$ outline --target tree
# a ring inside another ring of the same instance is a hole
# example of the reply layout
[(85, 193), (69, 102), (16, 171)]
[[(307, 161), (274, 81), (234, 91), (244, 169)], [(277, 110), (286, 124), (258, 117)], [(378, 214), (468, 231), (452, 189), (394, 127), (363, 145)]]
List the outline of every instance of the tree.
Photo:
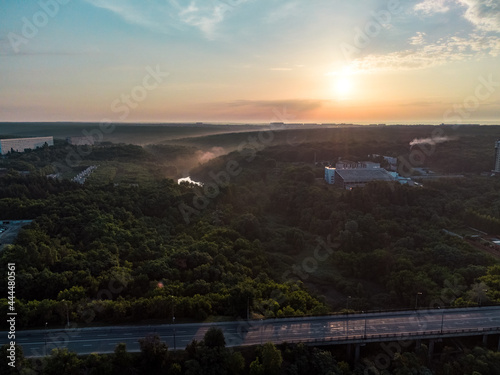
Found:
[(243, 373), (244, 371), (245, 365), (245, 361), (243, 355), (239, 352), (234, 352), (228, 357), (227, 361), (227, 365), (228, 375), (239, 375)]
[(165, 343), (160, 341), (160, 338), (156, 335), (149, 335), (139, 341), (141, 352), (139, 357), (140, 369), (142, 372), (150, 374), (161, 374), (166, 368), (168, 357), (168, 347)]
[(259, 358), (257, 358), (250, 364), (249, 371), (250, 369), (249, 374), (252, 375), (265, 375), (264, 368), (262, 364), (260, 362)]
[(51, 354), (46, 360), (46, 366), (43, 374), (52, 375), (58, 375), (62, 374), (75, 375), (80, 375), (80, 369), (82, 364), (82, 360), (78, 358), (76, 353), (70, 352), (66, 349), (53, 349)]
[(111, 362), (113, 366), (113, 374), (120, 375), (125, 375), (133, 373), (132, 368), (132, 359), (131, 354), (127, 352), (125, 343), (120, 343), (115, 347), (114, 354), (111, 358), (112, 358)]
[(211, 327), (205, 334), (204, 337), (203, 342), (202, 344), (210, 348), (225, 348), (226, 342), (225, 343), (225, 338), (223, 333), (222, 330), (215, 327)]
[(4, 344), (0, 349), (0, 374), (11, 375), (19, 374), (20, 369), (24, 367), (25, 360), (22, 348), (18, 345), (14, 345), (14, 358), (11, 358), (10, 344)]
[(87, 374), (92, 375), (107, 375), (112, 372), (113, 366), (106, 355), (100, 355), (95, 353), (91, 353), (87, 358), (86, 357), (83, 363), (83, 367), (87, 369)]
[(283, 361), (281, 352), (273, 343), (269, 342), (263, 346), (260, 356), (262, 360), (262, 364), (264, 371), (265, 375), (279, 375), (281, 372), (281, 366)]

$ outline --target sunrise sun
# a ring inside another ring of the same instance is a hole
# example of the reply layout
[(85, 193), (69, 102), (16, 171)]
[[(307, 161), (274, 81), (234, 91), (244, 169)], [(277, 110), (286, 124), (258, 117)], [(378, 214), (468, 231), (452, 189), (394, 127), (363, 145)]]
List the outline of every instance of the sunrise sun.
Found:
[(351, 94), (353, 89), (352, 80), (347, 76), (340, 76), (335, 78), (334, 87), (337, 98), (341, 99), (345, 99), (349, 97)]

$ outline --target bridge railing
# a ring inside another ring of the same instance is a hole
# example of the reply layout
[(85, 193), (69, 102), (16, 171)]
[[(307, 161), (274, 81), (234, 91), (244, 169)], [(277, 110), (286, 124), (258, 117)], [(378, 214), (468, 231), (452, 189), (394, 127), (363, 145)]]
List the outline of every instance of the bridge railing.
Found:
[(500, 333), (500, 327), (495, 327), (491, 328), (454, 329), (448, 329), (443, 331), (439, 330), (394, 333), (388, 334), (359, 334), (325, 337), (321, 339), (310, 338), (312, 339), (286, 340), (290, 343), (300, 343), (317, 344), (321, 343), (325, 344), (332, 343), (362, 342), (364, 341), (371, 342), (394, 340), (403, 340), (418, 338), (446, 337), (471, 336)]

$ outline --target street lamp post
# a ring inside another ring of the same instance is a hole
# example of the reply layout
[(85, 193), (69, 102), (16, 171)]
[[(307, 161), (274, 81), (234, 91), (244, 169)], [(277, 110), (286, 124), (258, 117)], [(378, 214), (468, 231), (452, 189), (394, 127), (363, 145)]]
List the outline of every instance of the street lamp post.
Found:
[(173, 325), (173, 330), (174, 346), (174, 352), (176, 349), (176, 336), (175, 321), (175, 317), (174, 315), (172, 319)]
[(444, 308), (442, 311), (441, 327), (441, 334), (443, 334), (444, 320)]
[(421, 294), (422, 296), (422, 292), (417, 292), (415, 302), (415, 310), (419, 309), (418, 308), (418, 299)]
[(349, 324), (349, 300), (353, 297), (349, 296), (348, 295), (346, 302), (346, 339), (348, 338)]
[(170, 296), (172, 297), (172, 322), (174, 345), (174, 350), (176, 350), (176, 337), (175, 320), (175, 301), (174, 296)]
[(368, 338), (367, 337), (367, 319), (365, 314), (364, 325), (364, 339)]
[(48, 322), (46, 322), (45, 325), (45, 333), (44, 337), (45, 341), (44, 350), (44, 355), (47, 356), (47, 328)]
[(68, 301), (64, 300), (63, 300), (65, 304), (66, 308), (67, 322), (67, 327), (68, 329), (70, 325), (69, 318), (69, 310)]
[(260, 319), (260, 343), (262, 346), (263, 342), (263, 319)]
[(482, 298), (482, 293), (485, 293), (489, 291), (485, 289), (484, 289), (479, 292), (481, 293), (478, 293), (478, 305), (481, 306)]

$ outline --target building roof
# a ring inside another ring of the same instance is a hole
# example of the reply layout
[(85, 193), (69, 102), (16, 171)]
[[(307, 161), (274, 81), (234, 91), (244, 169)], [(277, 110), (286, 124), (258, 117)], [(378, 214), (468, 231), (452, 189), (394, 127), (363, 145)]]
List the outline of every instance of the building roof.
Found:
[(358, 168), (356, 169), (341, 169), (336, 171), (344, 181), (346, 183), (358, 182), (377, 181), (392, 181), (394, 178), (384, 169), (379, 168), (375, 169), (362, 169)]

